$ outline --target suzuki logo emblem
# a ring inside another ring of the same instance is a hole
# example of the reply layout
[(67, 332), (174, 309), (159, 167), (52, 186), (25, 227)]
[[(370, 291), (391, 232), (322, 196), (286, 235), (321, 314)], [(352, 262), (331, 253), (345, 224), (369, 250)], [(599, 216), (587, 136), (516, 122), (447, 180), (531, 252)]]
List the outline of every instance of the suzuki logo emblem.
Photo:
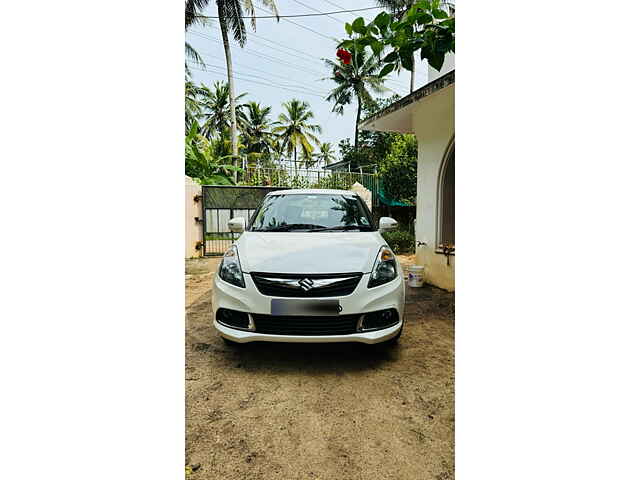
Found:
[(304, 291), (308, 291), (313, 288), (314, 284), (315, 283), (311, 280), (307, 278), (300, 280), (298, 283), (300, 286)]

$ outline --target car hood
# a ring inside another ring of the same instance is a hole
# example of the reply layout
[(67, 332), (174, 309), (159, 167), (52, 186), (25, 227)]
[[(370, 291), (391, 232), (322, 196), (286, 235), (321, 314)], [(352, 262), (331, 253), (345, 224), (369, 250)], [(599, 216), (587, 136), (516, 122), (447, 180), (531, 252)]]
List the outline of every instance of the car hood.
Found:
[(292, 273), (328, 273), (371, 272), (376, 256), (381, 246), (387, 244), (378, 232), (253, 232), (247, 231), (242, 234), (236, 243), (243, 272)]

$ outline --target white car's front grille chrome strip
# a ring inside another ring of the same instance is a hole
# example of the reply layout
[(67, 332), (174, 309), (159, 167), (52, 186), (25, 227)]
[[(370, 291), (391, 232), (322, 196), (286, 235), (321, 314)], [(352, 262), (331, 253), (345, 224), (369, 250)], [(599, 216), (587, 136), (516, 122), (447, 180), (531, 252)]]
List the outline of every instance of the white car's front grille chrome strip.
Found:
[(251, 273), (252, 277), (257, 288), (262, 294), (270, 296), (297, 297), (318, 297), (341, 296), (350, 295), (356, 288), (362, 277), (362, 273), (326, 275), (312, 274), (307, 275), (303, 274), (287, 274)]

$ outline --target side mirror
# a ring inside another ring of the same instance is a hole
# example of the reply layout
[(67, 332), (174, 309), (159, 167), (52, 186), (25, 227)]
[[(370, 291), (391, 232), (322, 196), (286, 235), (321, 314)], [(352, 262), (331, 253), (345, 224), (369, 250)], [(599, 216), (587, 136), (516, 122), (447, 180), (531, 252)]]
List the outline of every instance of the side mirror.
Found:
[(244, 217), (236, 217), (229, 220), (228, 223), (229, 230), (234, 233), (240, 233), (244, 232), (246, 223), (246, 221)]
[(381, 217), (379, 223), (379, 232), (381, 233), (394, 230), (398, 228), (398, 223), (393, 218), (389, 217)]

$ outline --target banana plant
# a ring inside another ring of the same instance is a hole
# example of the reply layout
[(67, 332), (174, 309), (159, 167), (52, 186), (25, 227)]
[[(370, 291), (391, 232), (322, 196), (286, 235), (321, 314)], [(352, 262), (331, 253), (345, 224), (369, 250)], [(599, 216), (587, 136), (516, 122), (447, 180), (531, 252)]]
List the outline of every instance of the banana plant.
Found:
[(194, 124), (188, 133), (185, 138), (185, 174), (195, 179), (201, 184), (234, 185), (233, 172), (243, 172), (242, 168), (224, 162), (232, 160), (232, 154), (224, 155), (220, 155), (221, 150), (227, 149), (222, 140), (209, 140), (198, 133), (197, 124)]

